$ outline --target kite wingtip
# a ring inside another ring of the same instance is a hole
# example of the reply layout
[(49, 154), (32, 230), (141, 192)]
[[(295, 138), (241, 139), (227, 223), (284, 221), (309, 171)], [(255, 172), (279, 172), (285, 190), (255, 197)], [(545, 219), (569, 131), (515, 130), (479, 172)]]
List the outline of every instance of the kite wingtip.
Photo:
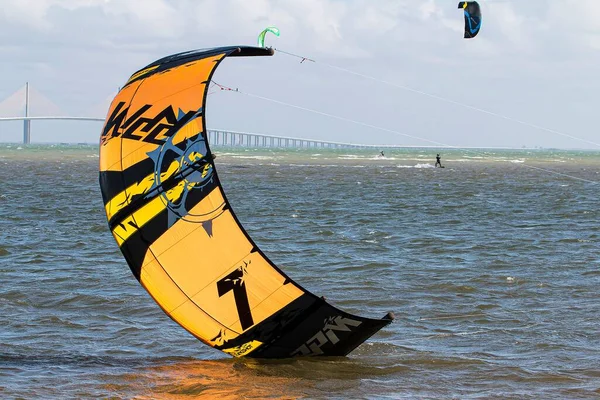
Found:
[(390, 320), (394, 320), (395, 318), (395, 317), (394, 313), (390, 311), (390, 312), (387, 313), (383, 318), (383, 319)]

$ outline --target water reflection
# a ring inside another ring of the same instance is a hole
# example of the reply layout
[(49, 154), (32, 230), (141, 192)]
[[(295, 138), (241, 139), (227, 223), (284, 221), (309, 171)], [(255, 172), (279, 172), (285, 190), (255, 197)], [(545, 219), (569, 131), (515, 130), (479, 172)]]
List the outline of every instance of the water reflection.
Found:
[(133, 379), (138, 381), (133, 387), (139, 387), (139, 395), (134, 396), (135, 399), (170, 399), (201, 398), (236, 399), (244, 398), (255, 399), (297, 399), (304, 396), (298, 384), (300, 378), (277, 372), (277, 365), (285, 365), (285, 361), (273, 364), (250, 360), (224, 359), (226, 360), (187, 361), (162, 366), (152, 367)]
[(144, 370), (141, 374), (124, 376), (130, 388), (138, 392), (132, 397), (139, 400), (162, 398), (162, 399), (207, 398), (232, 399), (246, 398), (253, 399), (288, 399), (311, 398), (336, 395), (341, 396), (345, 393), (381, 394), (388, 391), (381, 386), (379, 391), (373, 381), (395, 374), (407, 367), (398, 366), (394, 367), (363, 359), (359, 360), (341, 357), (313, 358), (278, 360), (230, 359), (220, 360), (193, 360), (153, 367)]

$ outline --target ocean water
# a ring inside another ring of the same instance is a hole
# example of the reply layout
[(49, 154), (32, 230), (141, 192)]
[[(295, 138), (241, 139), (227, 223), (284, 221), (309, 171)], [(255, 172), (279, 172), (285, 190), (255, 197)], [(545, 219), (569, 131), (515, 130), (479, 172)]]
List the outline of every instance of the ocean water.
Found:
[(217, 170), (237, 216), (264, 252), (301, 285), (347, 311), (377, 318), (392, 310), (397, 320), (346, 357), (266, 361), (235, 359), (205, 346), (167, 317), (134, 279), (108, 229), (98, 185), (98, 148), (94, 146), (30, 146), (1, 144), (0, 157), (0, 398), (78, 398), (185, 399), (189, 398), (428, 399), (588, 399), (600, 398), (600, 151), (517, 150), (442, 150), (443, 169), (433, 168), (437, 149), (387, 149), (385, 158), (376, 157), (378, 151), (313, 149), (281, 150), (217, 148)]

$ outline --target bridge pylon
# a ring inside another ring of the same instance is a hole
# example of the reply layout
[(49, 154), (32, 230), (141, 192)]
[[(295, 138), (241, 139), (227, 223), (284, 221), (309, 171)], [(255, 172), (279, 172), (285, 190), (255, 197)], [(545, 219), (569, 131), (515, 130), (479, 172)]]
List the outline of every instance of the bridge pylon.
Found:
[(24, 119), (23, 124), (24, 122), (23, 137), (23, 143), (26, 144), (30, 144), (31, 140), (31, 121), (32, 120), (28, 119), (29, 115), (29, 86), (28, 82), (26, 82), (25, 93), (25, 115), (26, 119)]

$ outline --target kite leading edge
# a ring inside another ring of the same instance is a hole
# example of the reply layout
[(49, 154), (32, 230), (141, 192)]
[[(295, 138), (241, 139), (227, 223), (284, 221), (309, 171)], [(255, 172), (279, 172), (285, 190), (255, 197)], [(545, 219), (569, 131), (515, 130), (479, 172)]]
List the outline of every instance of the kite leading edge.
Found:
[(133, 274), (168, 316), (204, 343), (236, 357), (279, 358), (315, 355), (344, 356), (393, 320), (391, 313), (380, 319), (365, 318), (342, 311), (301, 287), (274, 265), (256, 245), (241, 225), (227, 200), (217, 173), (207, 138), (205, 119), (205, 105), (211, 76), (224, 58), (238, 56), (270, 56), (274, 52), (271, 48), (235, 46), (185, 52), (163, 58), (134, 73), (113, 100), (101, 135), (99, 180), (109, 227)]

